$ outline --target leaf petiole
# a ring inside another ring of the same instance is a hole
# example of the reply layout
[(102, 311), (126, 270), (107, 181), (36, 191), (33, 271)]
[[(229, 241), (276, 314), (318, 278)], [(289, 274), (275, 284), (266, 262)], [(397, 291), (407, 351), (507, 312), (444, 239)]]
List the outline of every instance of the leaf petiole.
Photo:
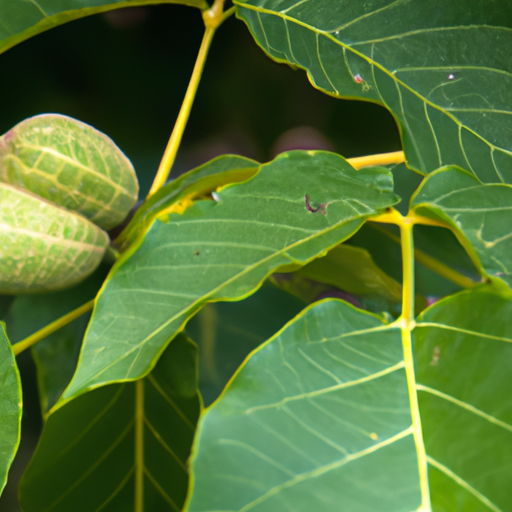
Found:
[[(414, 257), (416, 261), (446, 279), (456, 284), (462, 288), (473, 288), (476, 284), (473, 280), (443, 263), (419, 249), (415, 248), (414, 251)], [(371, 224), (373, 228), (377, 230), (389, 238), (397, 243), (401, 243), (400, 238), (393, 233), (378, 224), (385, 221), (380, 219), (380, 215), (378, 219), (370, 219), (376, 222)]]
[(405, 162), (405, 156), (403, 151), (393, 152), (388, 153), (369, 155), (360, 157), (350, 158), (346, 160), (356, 169), (360, 169), (364, 167), (371, 166), (377, 166), (395, 164), (399, 164)]
[(17, 343), (12, 346), (15, 355), (19, 355), (19, 354), (55, 332), (92, 309), (94, 305), (95, 299), (93, 299), (56, 320), (48, 325)]

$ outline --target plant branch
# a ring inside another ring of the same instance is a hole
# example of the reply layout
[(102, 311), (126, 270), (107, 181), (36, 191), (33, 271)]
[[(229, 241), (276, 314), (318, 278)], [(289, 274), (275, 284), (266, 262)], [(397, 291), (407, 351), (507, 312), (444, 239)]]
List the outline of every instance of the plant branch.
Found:
[(389, 153), (370, 155), (366, 156), (347, 159), (347, 160), (354, 168), (358, 169), (369, 166), (386, 165), (393, 164), (397, 164), (405, 162), (405, 156), (403, 151), (398, 151)]
[(13, 351), (15, 355), (17, 355), (39, 342), (74, 320), (92, 309), (94, 305), (95, 299), (93, 299), (58, 319), (31, 335), (19, 342), (13, 345)]
[(162, 187), (167, 180), (176, 157), (190, 114), (195, 98), (211, 43), (216, 30), (224, 20), (222, 11), (224, 0), (216, 0), (213, 5), (209, 10), (203, 12), (203, 18), (205, 25), (205, 30), (198, 54), (187, 90), (174, 127), (152, 185), (148, 195), (149, 197)]

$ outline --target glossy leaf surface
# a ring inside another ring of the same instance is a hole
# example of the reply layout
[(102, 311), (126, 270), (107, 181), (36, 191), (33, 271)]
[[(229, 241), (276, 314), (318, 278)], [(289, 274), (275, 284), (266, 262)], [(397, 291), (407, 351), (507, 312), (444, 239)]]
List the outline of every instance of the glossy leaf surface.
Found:
[(127, 215), (136, 202), (138, 194), (138, 183), (132, 164), (109, 137), (90, 126), (70, 117), (54, 114), (45, 114), (26, 119), (7, 132), (0, 140), (0, 180), (19, 188), (27, 190), (57, 205), (81, 214), (99, 226), (107, 230), (119, 224)]
[(164, 354), (152, 373), (142, 380), (135, 383), (115, 385), (92, 391), (54, 411), (49, 415), (39, 446), (21, 484), (20, 493), (23, 509), (28, 512), (45, 510), (82, 512), (138, 510), (143, 511), (179, 511), (185, 498), (188, 476), (186, 467), (200, 406), (197, 391), (196, 348), (185, 336), (179, 336)]
[(502, 278), (510, 287), (512, 283), (512, 186), (503, 184), (483, 184), (470, 174), (456, 167), (438, 170), (426, 179), (411, 201), (411, 206), (419, 215), (441, 219), (450, 225), (483, 275)]
[(512, 115), (512, 80), (509, 50), (512, 44), (512, 4), (507, 0), (472, 3), (469, 9), (466, 0), (407, 1), (379, 0), (372, 2), (364, 2), (321, 0), (235, 0), (237, 15), (246, 22), (259, 45), (275, 60), (305, 69), (313, 85), (328, 94), (338, 97), (361, 99), (380, 103), (387, 107), (399, 122), (408, 165), (422, 173), (428, 173), (443, 165), (457, 165), (472, 171), (485, 182), (512, 182)]
[(33, 36), (64, 23), (90, 15), (126, 7), (157, 4), (182, 4), (197, 7), (201, 9), (208, 8), (208, 4), (203, 0), (32, 0), (28, 2), (17, 0), (0, 0), (0, 18), (2, 22), (0, 26), (0, 53), (21, 42)]
[[(430, 511), (439, 512), (448, 510), (511, 511), (508, 482), (512, 479), (512, 397), (510, 391), (510, 361), (512, 357), (512, 300), (484, 289), (461, 293), (434, 305), (421, 316), (414, 334), (415, 375), (407, 386), (406, 369), (399, 324), (385, 324), (376, 317), (338, 301), (326, 301), (312, 306), (252, 355), (216, 403), (203, 414), (193, 451), (192, 476), (188, 512), (233, 511), (332, 511), (391, 512)], [(418, 398), (422, 433), (412, 425), (415, 394)], [(428, 468), (428, 480), (420, 478), (420, 465)], [(483, 311), (478, 318), (473, 312)]]
[[(137, 378), (149, 370), (170, 339), (181, 330), (189, 317), (208, 301), (240, 299), (254, 292), (270, 273), (281, 267), (303, 265), (353, 234), (367, 218), (398, 201), (392, 190), (392, 177), (388, 170), (375, 168), (356, 171), (342, 158), (332, 153), (298, 151), (283, 154), (275, 160), (263, 166), (255, 177), (241, 184), (228, 186), (218, 193), (218, 201), (199, 201), (180, 214), (172, 213), (161, 216), (153, 223), (140, 247), (120, 261), (107, 281), (97, 302), (84, 344), (77, 372), (63, 398), (68, 398), (88, 388), (110, 382)], [(318, 209), (322, 205), (325, 214), (308, 210), (305, 194)]]
[(13, 460), (19, 444), (20, 438), (22, 407), (22, 398), (21, 383), (17, 364), (8, 339), (3, 322), (0, 326), (0, 495), (6, 484), (8, 472)]
[[(219, 400), (203, 415), (194, 447), (192, 465), (193, 492), (187, 512), (202, 512), (218, 510), (268, 512), (287, 510), (331, 512), (345, 510), (392, 512), (416, 510), (421, 501), (408, 395), (402, 350), (400, 328), (388, 326), (378, 318), (336, 300), (329, 300), (310, 307), (254, 354), (241, 369)], [(394, 471), (386, 470), (391, 463)]]

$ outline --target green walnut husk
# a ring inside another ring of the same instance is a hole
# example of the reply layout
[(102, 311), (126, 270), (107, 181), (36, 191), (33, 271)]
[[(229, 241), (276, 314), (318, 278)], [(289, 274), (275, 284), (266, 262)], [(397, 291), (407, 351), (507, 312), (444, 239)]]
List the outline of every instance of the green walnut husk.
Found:
[(138, 183), (132, 164), (111, 139), (91, 126), (71, 118), (57, 114), (44, 114), (27, 119), (21, 122), (0, 138), (0, 181), (25, 189), (60, 206), (80, 213), (105, 230), (109, 230), (123, 221), (138, 199)]
[(72, 285), (82, 280), (98, 266), (109, 243), (109, 237), (104, 231), (81, 215), (57, 206), (31, 193), (0, 182), (0, 294), (11, 294), (55, 290)]

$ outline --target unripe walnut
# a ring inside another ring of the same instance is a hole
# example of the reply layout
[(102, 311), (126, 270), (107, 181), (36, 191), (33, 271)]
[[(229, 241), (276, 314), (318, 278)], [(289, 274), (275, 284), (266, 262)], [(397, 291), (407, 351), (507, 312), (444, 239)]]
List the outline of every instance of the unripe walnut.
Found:
[(20, 123), (0, 138), (0, 293), (20, 293), (55, 290), (77, 283), (91, 273), (98, 265), (109, 242), (108, 234), (103, 230), (112, 228), (123, 220), (137, 200), (138, 184), (132, 164), (110, 138), (86, 124), (61, 115), (47, 114), (28, 119)]

